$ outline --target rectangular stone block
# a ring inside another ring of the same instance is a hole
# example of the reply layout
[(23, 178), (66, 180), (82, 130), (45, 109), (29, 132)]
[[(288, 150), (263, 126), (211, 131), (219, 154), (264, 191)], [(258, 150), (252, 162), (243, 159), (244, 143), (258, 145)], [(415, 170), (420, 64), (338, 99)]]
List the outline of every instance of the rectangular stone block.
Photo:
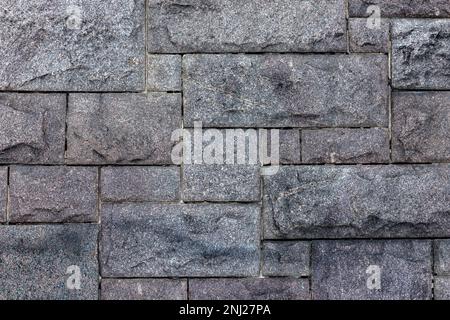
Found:
[(256, 278), (234, 279), (225, 279), (189, 279), (189, 299), (192, 300), (309, 300), (310, 298), (308, 279), (272, 278)]
[(450, 233), (450, 165), (445, 165), (337, 166), (297, 166), (281, 167), (276, 175), (264, 177), (263, 213), (265, 224), (265, 239), (340, 238), (389, 238), (448, 237)]
[(262, 4), (259, 0), (205, 0), (189, 0), (184, 2), (160, 0), (150, 0), (148, 12), (149, 22), (148, 47), (149, 53), (243, 52), (346, 52), (346, 25), (344, 0), (318, 0), (314, 1), (286, 0), (266, 1)]
[(47, 164), (60, 164), (64, 162), (65, 137), (66, 95), (62, 94), (38, 94), (0, 93), (0, 163), (24, 163)]
[(82, 224), (76, 225), (40, 225), (36, 226), (14, 225), (0, 226), (0, 300), (98, 300), (98, 276), (97, 243), (98, 229), (97, 225)]
[(350, 241), (314, 241), (312, 247), (312, 291), (313, 299), (324, 300), (428, 300), (432, 298), (431, 242), (423, 240), (394, 240), (382, 241), (378, 240), (364, 241)]
[(392, 84), (394, 88), (403, 89), (429, 89), (446, 90), (450, 89), (450, 20), (446, 19), (431, 20), (409, 19), (400, 19), (392, 22)]
[(387, 127), (388, 121), (387, 113), (388, 103), (387, 57), (380, 54), (366, 54), (362, 55), (186, 55), (183, 60), (184, 70), (184, 118), (186, 126), (192, 127), (195, 121), (202, 121), (203, 127), (365, 127), (376, 126)]
[(13, 166), (10, 170), (10, 194), (9, 217), (9, 222), (38, 222), (42, 223), (79, 222), (93, 222), (97, 221), (97, 206), (98, 176), (96, 168), (78, 167), (32, 166)]
[(388, 49), (390, 33), (390, 19), (381, 19), (379, 26), (375, 26), (370, 23), (373, 21), (365, 18), (351, 18), (349, 21), (349, 44), (351, 52), (362, 52), (387, 53)]
[[(279, 164), (301, 164), (301, 142), (300, 144), (301, 135), (300, 130), (296, 129), (269, 129), (267, 137), (267, 145), (268, 155), (272, 155), (271, 144), (272, 146), (272, 137), (274, 133), (274, 130), (278, 130), (279, 140), (278, 147), (278, 151), (279, 155), (278, 160)], [(266, 165), (270, 164), (270, 161), (261, 161)]]
[(304, 163), (388, 163), (390, 159), (390, 139), (388, 129), (382, 128), (372, 128), (368, 129), (334, 129), (302, 130), (302, 159)]
[(8, 171), (7, 167), (0, 167), (0, 222), (4, 222), (6, 221), (6, 217), (7, 197), (7, 179)]
[(182, 71), (181, 64), (182, 60), (181, 55), (148, 55), (148, 62), (147, 87), (149, 91), (181, 91), (181, 75)]
[(0, 28), (2, 35), (0, 39), (0, 54), (3, 62), (0, 66), (0, 90), (59, 91), (140, 91), (144, 89), (145, 77), (144, 73), (145, 47), (144, 31), (145, 15), (144, 0), (111, 0), (77, 1), (55, 0), (15, 1), (1, 0), (0, 5), (3, 10), (0, 21)]
[(103, 204), (102, 209), (102, 227), (100, 259), (102, 267), (102, 277), (200, 277), (257, 276), (259, 271), (259, 213), (259, 206), (250, 204), (154, 204), (146, 203), (144, 204)]
[(244, 202), (259, 201), (261, 196), (260, 193), (260, 167), (257, 165), (227, 165), (192, 164), (183, 166), (182, 193), (182, 199), (185, 201), (235, 201)]
[(370, 10), (369, 6), (376, 6), (379, 8), (382, 17), (420, 17), (424, 18), (443, 17), (450, 17), (450, 3), (446, 0), (425, 0), (427, 1), (419, 0), (349, 0), (349, 13), (351, 17), (368, 17), (373, 14), (373, 10)]
[(393, 162), (444, 162), (450, 160), (450, 92), (394, 92), (393, 96), (392, 119), (393, 117), (392, 151)]
[(101, 284), (101, 299), (104, 300), (187, 300), (187, 280), (177, 279), (102, 279)]
[(437, 300), (450, 300), (450, 277), (435, 277), (434, 280), (434, 299)]
[(310, 272), (310, 242), (282, 241), (284, 242), (264, 242), (262, 251), (263, 261), (262, 272), (263, 276), (291, 276), (296, 277), (305, 276), (309, 276)]
[(436, 240), (434, 246), (434, 272), (439, 275), (450, 275), (450, 240)]
[(171, 157), (171, 151), (174, 144), (171, 139), (172, 132), (181, 127), (181, 94), (152, 93), (147, 95), (127, 93), (121, 94), (88, 94), (69, 94), (67, 143), (66, 162), (73, 164), (172, 164)]
[(174, 201), (179, 199), (180, 172), (180, 168), (176, 167), (136, 167), (105, 167), (101, 169), (101, 195), (102, 201), (120, 202), (159, 201)]

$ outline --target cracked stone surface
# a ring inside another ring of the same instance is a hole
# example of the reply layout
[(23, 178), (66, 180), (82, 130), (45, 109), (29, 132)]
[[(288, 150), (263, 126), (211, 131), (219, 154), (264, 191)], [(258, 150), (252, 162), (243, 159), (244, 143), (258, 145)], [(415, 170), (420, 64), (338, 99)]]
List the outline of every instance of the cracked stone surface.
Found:
[(101, 283), (101, 299), (104, 300), (187, 300), (187, 280), (173, 279), (103, 279)]

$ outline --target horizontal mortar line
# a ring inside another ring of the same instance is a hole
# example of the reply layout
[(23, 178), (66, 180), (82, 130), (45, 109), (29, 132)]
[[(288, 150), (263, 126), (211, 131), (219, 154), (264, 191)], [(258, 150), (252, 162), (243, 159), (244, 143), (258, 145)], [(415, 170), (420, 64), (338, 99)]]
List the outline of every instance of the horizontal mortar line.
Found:
[(337, 238), (331, 237), (333, 238), (300, 238), (278, 239), (262, 239), (261, 242), (303, 242), (326, 241), (392, 241), (419, 240), (423, 241), (428, 240), (432, 241), (441, 240), (449, 240), (450, 237), (408, 237), (410, 238), (404, 237), (398, 237), (388, 238), (384, 237), (374, 238), (373, 237), (361, 238), (350, 237), (346, 238)]
[[(409, 163), (404, 162), (400, 162), (370, 163), (307, 163), (303, 163), (293, 164), (282, 164), (278, 166), (282, 167), (303, 166), (389, 166), (394, 165), (398, 166), (419, 165), (425, 165), (434, 166), (445, 165), (450, 164), (450, 162), (408, 162)], [(269, 164), (261, 167), (264, 168), (274, 166)]]
[[(327, 163), (329, 162), (317, 163), (306, 162), (300, 163), (289, 163), (277, 164), (281, 167), (296, 166), (375, 166), (379, 165), (383, 166), (396, 165), (400, 166), (415, 165), (443, 165), (450, 164), (450, 161), (443, 161), (441, 162), (393, 162), (351, 163)], [(164, 168), (180, 168), (180, 165), (164, 165), (142, 164), (98, 164), (94, 165), (76, 164), (34, 164), (8, 163), (6, 164), (0, 164), (0, 167), (12, 167), (16, 166), (39, 167), (89, 167), (98, 168), (96, 167), (105, 168), (112, 167), (116, 168), (131, 167), (140, 167), (147, 168), (145, 167)], [(247, 166), (257, 166), (264, 168), (274, 166), (274, 164), (267, 164), (262, 166), (258, 164), (246, 164), (248, 163), (240, 164), (229, 164), (226, 163), (218, 165), (229, 166)], [(217, 164), (207, 164), (203, 163), (202, 166), (208, 165), (217, 166)], [(194, 166), (199, 164), (184, 164)]]
[(181, 165), (169, 164), (131, 164), (133, 163), (127, 164), (119, 164), (115, 163), (101, 164), (66, 164), (68, 163), (62, 164), (41, 164), (35, 163), (37, 164), (31, 163), (0, 163), (0, 167), (12, 166), (24, 166), (57, 167), (95, 167), (93, 168), (100, 167), (150, 167), (169, 168), (173, 167), (179, 168)]
[[(0, 94), (3, 93), (17, 93), (38, 94), (78, 94), (76, 93), (83, 94), (91, 93), (94, 94), (100, 94), (105, 93), (103, 94), (114, 93), (121, 94), (130, 93), (138, 93), (145, 94), (145, 91), (90, 91), (86, 90), (80, 91), (72, 91), (68, 90), (62, 91), (57, 91), (29, 90), (1, 90), (0, 88)], [(160, 92), (156, 92), (154, 93), (158, 93)]]
[[(381, 16), (381, 19), (390, 20), (450, 20), (450, 16), (442, 17), (431, 16), (423, 17), (404, 17), (406, 16), (401, 17), (395, 16), (393, 17)], [(367, 16), (349, 16), (350, 20), (352, 18), (357, 18), (368, 19), (371, 17)]]
[[(295, 129), (302, 130), (319, 130), (340, 129), (338, 130), (345, 129), (389, 129), (389, 127), (375, 126), (358, 126), (336, 127), (330, 127), (326, 126), (322, 127), (315, 126), (307, 127), (308, 126), (300, 127), (288, 126), (282, 127), (270, 126), (266, 127), (250, 126), (230, 127), (226, 126), (222, 127), (216, 126), (211, 126), (207, 125), (207, 126), (202, 125), (202, 129), (206, 130), (210, 129), (225, 130), (232, 130), (243, 129), (241, 130), (252, 129), (256, 130), (265, 129), (270, 130), (274, 129), (283, 130), (291, 130)], [(183, 129), (192, 130), (196, 128), (189, 126), (187, 127), (183, 127)], [(199, 119), (198, 122), (202, 122)], [(196, 129), (200, 129), (199, 127)]]
[(32, 225), (39, 226), (56, 226), (61, 225), (68, 226), (73, 225), (71, 226), (82, 225), (100, 225), (100, 223), (98, 222), (13, 222), (9, 221), (7, 225), (22, 226), (34, 226)]
[(112, 276), (102, 276), (102, 281), (103, 279), (112, 280), (150, 280), (154, 279), (157, 280), (161, 279), (166, 280), (191, 280), (196, 279), (194, 280), (209, 279), (240, 279), (238, 280), (247, 279), (266, 279), (270, 278), (272, 279), (276, 278), (289, 279), (308, 279), (311, 275), (289, 276), (261, 276), (257, 275), (253, 276), (252, 275), (244, 276), (222, 276), (217, 276), (146, 276), (138, 277), (134, 276), (128, 277), (122, 276), (118, 277)]
[(392, 92), (418, 92), (416, 93), (425, 92), (450, 92), (450, 88), (446, 89), (408, 89), (396, 88), (392, 88)]
[(305, 55), (314, 55), (321, 56), (340, 55), (344, 56), (359, 55), (388, 55), (384, 52), (361, 52), (349, 53), (345, 51), (335, 52), (323, 52), (291, 51), (275, 52), (277, 51), (257, 52), (248, 51), (236, 52), (228, 52), (224, 51), (220, 52), (221, 51), (213, 52), (203, 52), (200, 51), (196, 52), (174, 53), (147, 53), (153, 55), (300, 55), (298, 56)]

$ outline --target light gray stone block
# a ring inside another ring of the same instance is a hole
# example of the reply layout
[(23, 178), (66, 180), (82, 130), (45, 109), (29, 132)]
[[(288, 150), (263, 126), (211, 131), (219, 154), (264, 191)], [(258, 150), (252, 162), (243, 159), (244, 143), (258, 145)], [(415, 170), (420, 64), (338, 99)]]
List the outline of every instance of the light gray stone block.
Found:
[(309, 276), (310, 272), (310, 242), (304, 242), (284, 241), (282, 242), (264, 242), (262, 251), (263, 263), (262, 272), (263, 276), (291, 276), (296, 277), (305, 276)]
[(435, 277), (434, 280), (434, 300), (450, 300), (450, 277)]
[(102, 279), (101, 286), (101, 299), (104, 300), (187, 300), (187, 280), (175, 279)]
[(364, 18), (351, 18), (349, 21), (349, 44), (351, 52), (363, 52), (386, 53), (388, 52), (390, 25), (390, 20), (386, 19), (382, 19), (377, 27), (372, 26), (371, 22)]
[(148, 55), (148, 67), (147, 86), (148, 90), (153, 91), (181, 91), (181, 75), (182, 71), (181, 64), (182, 60), (181, 55)]

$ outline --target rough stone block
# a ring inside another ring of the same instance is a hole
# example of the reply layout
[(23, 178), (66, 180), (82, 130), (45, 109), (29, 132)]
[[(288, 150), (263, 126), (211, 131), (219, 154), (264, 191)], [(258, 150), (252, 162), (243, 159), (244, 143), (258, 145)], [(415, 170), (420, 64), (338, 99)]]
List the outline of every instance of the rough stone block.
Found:
[(392, 153), (393, 161), (398, 162), (437, 162), (450, 160), (450, 92), (393, 92), (393, 106), (392, 110), (393, 116)]
[(450, 205), (448, 200), (450, 195), (450, 165), (444, 165), (340, 166), (297, 166), (281, 167), (276, 175), (264, 177), (264, 191), (263, 202), (266, 239), (339, 238), (345, 237), (358, 238), (450, 237)]
[(450, 300), (450, 277), (435, 277), (434, 280), (434, 299), (437, 300)]
[(66, 157), (68, 163), (79, 164), (172, 164), (171, 157), (171, 151), (174, 144), (171, 140), (172, 132), (181, 126), (181, 94), (152, 93), (147, 95), (141, 94), (69, 94), (68, 126), (67, 139), (68, 143)]
[(195, 121), (202, 121), (203, 127), (368, 127), (373, 126), (388, 127), (388, 100), (387, 57), (380, 54), (359, 55), (187, 55), (183, 57), (184, 73), (184, 118), (186, 126), (192, 127)]
[(0, 55), (2, 59), (0, 66), (0, 90), (59, 91), (140, 91), (144, 89), (145, 78), (144, 74), (145, 46), (144, 32), (145, 18), (144, 0), (104, 0), (84, 1), (49, 0), (18, 1), (0, 0), (1, 11), (0, 16)]
[(97, 225), (81, 224), (83, 225), (42, 225), (36, 226), (14, 225), (0, 226), (0, 300), (93, 300), (98, 299), (98, 272), (97, 245), (98, 229)]
[(106, 167), (101, 169), (101, 197), (103, 201), (121, 202), (148, 201), (174, 201), (179, 199), (180, 172), (180, 168), (176, 167)]
[(189, 0), (182, 3), (172, 0), (150, 0), (148, 13), (149, 17), (149, 28), (148, 49), (150, 53), (184, 53), (207, 52), (346, 52), (346, 28), (344, 0), (318, 0), (314, 1), (286, 0), (267, 1), (262, 5), (260, 0), (226, 0)]
[(263, 261), (262, 274), (265, 276), (291, 276), (295, 277), (306, 276), (310, 274), (310, 242), (296, 242), (288, 241), (286, 242), (264, 242), (262, 251)]
[(251, 204), (242, 205), (208, 204), (103, 204), (102, 209), (101, 261), (103, 277), (200, 277), (257, 276), (259, 271), (259, 206)]
[(6, 216), (7, 196), (7, 170), (9, 170), (5, 167), (0, 167), (0, 222), (2, 222), (6, 221)]
[(182, 60), (181, 55), (148, 55), (148, 69), (147, 86), (148, 90), (153, 91), (181, 91), (181, 75), (182, 71), (181, 64)]
[(13, 166), (10, 170), (10, 190), (9, 221), (14, 222), (91, 222), (97, 221), (97, 195), (98, 185), (96, 168), (77, 167), (33, 166)]
[(434, 248), (435, 248), (434, 257), (435, 261), (434, 262), (434, 270), (436, 274), (441, 275), (450, 275), (450, 240), (436, 240)]
[(351, 52), (363, 52), (388, 53), (389, 36), (390, 22), (388, 19), (381, 19), (379, 27), (372, 28), (371, 22), (364, 18), (353, 18), (349, 20), (349, 44)]
[(425, 18), (442, 17), (450, 17), (450, 3), (446, 0), (366, 0), (349, 0), (349, 13), (351, 17), (368, 17), (373, 14), (373, 10), (368, 10), (370, 6), (375, 5), (379, 7), (381, 12), (381, 16), (386, 17), (421, 17)]
[(185, 201), (234, 201), (247, 202), (260, 200), (260, 167), (257, 165), (225, 165), (192, 164), (183, 166), (182, 193), (182, 199)]
[(101, 283), (101, 299), (104, 300), (187, 300), (187, 280), (171, 279), (103, 279)]
[(272, 278), (248, 278), (244, 279), (189, 279), (189, 298), (192, 300), (309, 300), (310, 298), (308, 279)]
[(446, 19), (435, 20), (405, 19), (401, 19), (392, 22), (392, 83), (394, 88), (403, 89), (450, 89), (450, 20)]
[(65, 134), (66, 96), (62, 94), (34, 94), (0, 93), (0, 163), (26, 163), (59, 164), (64, 162)]
[(313, 299), (326, 300), (424, 300), (432, 298), (431, 242), (418, 240), (354, 241), (321, 241), (313, 242), (312, 249), (312, 291)]
[[(301, 164), (301, 155), (300, 130), (296, 129), (280, 129), (279, 132), (279, 164)], [(271, 133), (268, 133), (268, 141), (267, 145), (268, 149), (268, 154), (271, 155)], [(264, 164), (269, 164), (269, 161), (263, 161)]]
[(389, 163), (390, 153), (389, 130), (382, 128), (371, 128), (369, 129), (336, 129), (302, 130), (302, 157), (303, 163)]

